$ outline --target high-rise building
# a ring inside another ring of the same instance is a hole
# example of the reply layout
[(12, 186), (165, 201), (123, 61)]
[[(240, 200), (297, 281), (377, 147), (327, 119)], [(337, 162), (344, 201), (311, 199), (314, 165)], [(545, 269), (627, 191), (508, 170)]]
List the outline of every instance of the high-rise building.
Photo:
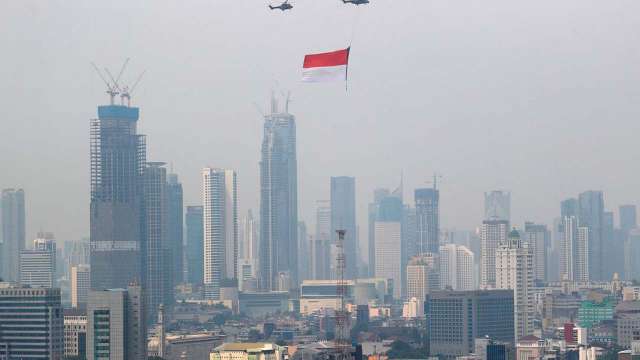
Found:
[(69, 358), (86, 359), (86, 344), (87, 322), (87, 318), (85, 312), (77, 309), (64, 309), (64, 358), (69, 359)]
[(344, 273), (345, 279), (355, 279), (357, 276), (357, 262), (358, 258), (357, 249), (358, 249), (356, 227), (355, 186), (355, 177), (341, 176), (339, 177), (331, 177), (330, 189), (331, 195), (330, 199), (331, 207), (331, 229), (332, 243), (337, 242), (337, 230), (345, 230), (344, 246), (345, 262), (345, 268)]
[(298, 270), (300, 281), (309, 280), (311, 271), (310, 270), (310, 262), (305, 260), (311, 256), (310, 243), (306, 224), (303, 220), (298, 223), (298, 239), (299, 243), (298, 248), (298, 258), (302, 260), (298, 262), (299, 269)]
[(374, 199), (373, 203), (370, 203), (368, 207), (368, 261), (369, 275), (374, 278), (375, 275), (375, 223), (377, 219), (379, 210), (379, 206), (382, 199), (390, 195), (390, 193), (388, 189), (379, 188), (379, 189), (374, 190)]
[(638, 227), (637, 220), (636, 205), (620, 205), (619, 209), (620, 229), (626, 233), (630, 230)]
[(6, 281), (20, 281), (19, 266), (19, 255), (21, 251), (25, 249), (25, 204), (24, 191), (21, 189), (3, 189), (0, 200), (1, 225), (2, 229), (0, 240), (2, 240), (2, 252), (0, 255), (0, 277)]
[(169, 305), (173, 304), (173, 271), (171, 250), (168, 238), (168, 204), (166, 172), (165, 163), (161, 162), (148, 162), (143, 175), (144, 202), (143, 225), (144, 246), (143, 269), (143, 286), (145, 293), (146, 316), (151, 319), (155, 317), (161, 304)]
[(199, 286), (203, 285), (204, 265), (204, 257), (203, 253), (204, 245), (203, 206), (187, 206), (185, 215), (186, 233), (187, 245), (186, 243), (187, 261), (187, 281), (192, 284)]
[(615, 233), (614, 214), (610, 211), (606, 211), (603, 213), (602, 248), (602, 255), (603, 259), (602, 270), (603, 274), (602, 275), (603, 279), (611, 279), (615, 273), (621, 274), (623, 270), (623, 267), (618, 267), (619, 264), (624, 264), (623, 243), (619, 244), (621, 249), (618, 248), (618, 243), (615, 238)]
[(439, 257), (440, 283), (441, 288), (455, 290), (474, 290), (474, 253), (465, 246), (453, 244), (440, 245)]
[(534, 269), (533, 254), (527, 243), (523, 243), (517, 230), (513, 229), (509, 235), (508, 241), (500, 245), (496, 251), (495, 265), (496, 267), (496, 289), (513, 289), (514, 305), (515, 333), (516, 340), (532, 334), (533, 330), (533, 322), (535, 313), (534, 304), (534, 295), (533, 291), (534, 283)]
[(34, 244), (33, 249), (25, 249), (20, 252), (20, 283), (25, 286), (51, 288), (55, 287), (56, 261), (56, 244), (52, 233), (38, 233), (38, 239), (34, 239)]
[(590, 232), (589, 228), (580, 225), (577, 216), (566, 216), (562, 222), (562, 232), (563, 238), (560, 257), (560, 278), (572, 281), (589, 281), (589, 240)]
[(548, 271), (547, 266), (547, 251), (550, 247), (550, 233), (546, 226), (541, 224), (535, 224), (531, 222), (525, 222), (525, 237), (524, 242), (527, 243), (533, 254), (534, 280), (540, 283), (543, 283), (547, 281), (547, 275)]
[(374, 235), (375, 263), (375, 277), (389, 279), (393, 280), (394, 288), (394, 298), (401, 299), (405, 289), (403, 287), (403, 267), (404, 263), (401, 238), (402, 234), (402, 214), (403, 208), (401, 199), (394, 196), (388, 196), (380, 201), (377, 218), (375, 222)]
[(325, 200), (317, 201), (316, 216), (316, 233), (311, 242), (311, 277), (315, 280), (327, 280), (331, 278), (330, 273), (330, 261), (331, 217), (331, 211), (330, 202)]
[(480, 284), (481, 288), (491, 288), (495, 287), (495, 254), (497, 249), (500, 244), (506, 243), (509, 230), (509, 222), (506, 220), (484, 220), (480, 232), (481, 247), (480, 260)]
[(63, 241), (63, 261), (60, 267), (64, 267), (66, 277), (70, 278), (70, 272), (72, 267), (81, 264), (89, 264), (90, 259), (90, 255), (89, 242), (87, 237), (79, 241)]
[(90, 125), (90, 139), (91, 199), (90, 208), (91, 280), (93, 289), (124, 288), (132, 281), (142, 281), (141, 253), (142, 189), (142, 177), (146, 164), (146, 137), (137, 133), (136, 126), (139, 115), (139, 108), (116, 105), (98, 106), (98, 119), (92, 119)]
[(589, 275), (591, 280), (605, 280), (604, 273), (604, 204), (603, 195), (602, 191), (587, 191), (580, 194), (578, 198), (579, 212), (578, 217), (580, 225), (589, 228), (589, 241), (588, 245), (589, 257)]
[(184, 266), (183, 262), (184, 256), (183, 231), (184, 225), (183, 221), (184, 217), (183, 210), (183, 192), (182, 185), (178, 180), (178, 174), (167, 174), (168, 218), (168, 241), (171, 254), (172, 274), (173, 274), (172, 289), (176, 285), (184, 281)]
[(418, 254), (429, 252), (436, 253), (439, 251), (439, 191), (434, 188), (415, 189), (416, 222), (417, 230), (416, 246)]
[(440, 282), (439, 259), (438, 254), (430, 253), (426, 253), (413, 257), (408, 263), (406, 268), (407, 278), (407, 299), (415, 298), (417, 302), (417, 316), (423, 316), (424, 303), (428, 294), (440, 290)]
[(487, 336), (493, 339), (514, 344), (514, 305), (513, 290), (482, 290), (480, 291), (445, 291), (435, 292), (428, 295), (425, 307), (427, 322), (427, 342), (429, 355), (456, 356), (466, 355), (474, 351), (474, 342), (476, 338)]
[(237, 281), (238, 263), (238, 204), (236, 171), (227, 169), (204, 168), (202, 172), (203, 186), (204, 251), (204, 272), (205, 298), (217, 300), (220, 298), (220, 288), (226, 280)]
[(90, 288), (90, 269), (89, 265), (83, 264), (79, 264), (71, 268), (71, 303), (73, 308), (86, 308), (88, 297), (88, 292)]
[(143, 295), (141, 287), (136, 285), (131, 285), (124, 289), (116, 289), (97, 291), (90, 291), (87, 312), (87, 360), (110, 359), (123, 359), (141, 360), (147, 358), (147, 342), (146, 335), (147, 331), (145, 317), (143, 309)]
[(240, 253), (242, 254), (241, 258), (245, 259), (249, 259), (257, 261), (259, 259), (258, 250), (259, 252), (258, 243), (258, 225), (256, 221), (253, 216), (252, 210), (249, 209), (246, 216), (242, 218), (241, 235), (241, 249)]
[(288, 273), (293, 286), (297, 287), (298, 283), (297, 270), (297, 246), (298, 242), (297, 237), (298, 214), (297, 207), (297, 174), (295, 117), (289, 113), (286, 106), (283, 112), (278, 111), (277, 102), (272, 98), (272, 109), (271, 114), (265, 116), (263, 140), (262, 145), (260, 167), (260, 260), (259, 285), (262, 290), (277, 290), (276, 281), (280, 273)]
[(0, 358), (7, 359), (41, 359), (62, 360), (64, 351), (63, 332), (63, 312), (61, 301), (60, 288), (32, 288), (19, 285), (12, 285), (8, 283), (0, 283)]
[(505, 221), (510, 222), (510, 205), (511, 207), (510, 193), (506, 191), (499, 190), (495, 190), (490, 192), (485, 193), (485, 220), (495, 220), (499, 221), (501, 220)]

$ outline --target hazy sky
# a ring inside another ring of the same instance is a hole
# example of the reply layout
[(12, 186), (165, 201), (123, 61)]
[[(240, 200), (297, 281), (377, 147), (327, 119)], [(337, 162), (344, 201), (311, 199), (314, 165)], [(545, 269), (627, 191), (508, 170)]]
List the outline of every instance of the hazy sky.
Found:
[[(252, 102), (266, 108), (270, 89), (292, 90), (291, 112), (297, 117), (300, 215), (313, 229), (315, 221), (315, 200), (329, 198), (329, 175), (349, 175), (357, 177), (357, 208), (362, 237), (366, 236), (366, 206), (375, 187), (395, 187), (404, 170), (405, 200), (413, 202), (413, 188), (423, 186), (434, 171), (444, 174), (441, 186), (441, 219), (443, 226), (470, 229), (482, 222), (484, 191), (498, 188), (512, 191), (512, 217), (518, 225), (526, 219), (548, 223), (559, 214), (559, 201), (588, 189), (604, 189), (606, 206), (615, 210), (620, 203), (638, 203), (640, 111), (640, 2), (588, 0), (497, 1), (373, 0), (369, 6), (346, 6), (337, 0), (292, 0), (296, 8), (286, 13), (266, 10), (267, 0), (115, 1), (0, 1), (0, 187), (24, 187), (28, 210), (28, 239), (40, 229), (56, 232), (57, 238), (76, 240), (88, 234), (89, 175), (88, 158), (89, 119), (96, 116), (96, 105), (108, 103), (103, 84), (90, 65), (90, 60), (116, 71), (127, 56), (132, 58), (125, 79), (132, 82), (143, 69), (148, 70), (132, 99), (141, 109), (140, 131), (148, 135), (148, 160), (172, 162), (184, 186), (185, 206), (200, 203), (200, 169), (205, 165), (238, 169), (241, 211), (258, 206), (258, 178), (262, 119)], [(345, 93), (343, 84), (299, 84), (303, 54), (345, 48), (352, 39), (349, 91)]]

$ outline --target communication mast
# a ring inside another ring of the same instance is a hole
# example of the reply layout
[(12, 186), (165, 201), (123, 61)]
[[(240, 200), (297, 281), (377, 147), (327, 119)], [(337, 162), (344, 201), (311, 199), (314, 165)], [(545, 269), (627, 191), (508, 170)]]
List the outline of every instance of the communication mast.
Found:
[(339, 302), (339, 306), (335, 313), (336, 326), (335, 337), (335, 342), (337, 353), (337, 360), (345, 360), (351, 358), (351, 351), (349, 327), (349, 315), (346, 309), (347, 286), (344, 278), (346, 267), (344, 249), (344, 241), (346, 230), (336, 230), (338, 237), (336, 245), (337, 252), (336, 259), (337, 269), (336, 267), (337, 282), (336, 291)]

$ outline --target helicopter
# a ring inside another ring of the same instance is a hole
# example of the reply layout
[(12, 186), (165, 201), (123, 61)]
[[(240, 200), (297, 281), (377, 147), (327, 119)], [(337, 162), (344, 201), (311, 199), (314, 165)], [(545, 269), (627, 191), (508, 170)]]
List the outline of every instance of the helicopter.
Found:
[(289, 0), (285, 0), (283, 3), (278, 6), (275, 6), (269, 5), (270, 10), (279, 9), (282, 11), (289, 10), (293, 8), (293, 5), (289, 4)]
[(348, 4), (348, 3), (356, 5), (369, 4), (370, 1), (368, 0), (342, 0), (344, 4)]

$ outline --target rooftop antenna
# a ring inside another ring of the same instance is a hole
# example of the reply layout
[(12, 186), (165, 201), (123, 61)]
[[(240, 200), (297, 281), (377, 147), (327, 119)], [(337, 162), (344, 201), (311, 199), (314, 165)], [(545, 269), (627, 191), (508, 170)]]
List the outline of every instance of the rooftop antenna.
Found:
[(115, 96), (119, 94), (119, 92), (116, 87), (115, 87), (106, 80), (102, 73), (95, 64), (96, 63), (92, 62), (91, 63), (94, 68), (96, 72), (103, 81), (107, 87), (107, 91), (106, 92), (110, 97), (110, 104), (114, 106), (114, 100)]

